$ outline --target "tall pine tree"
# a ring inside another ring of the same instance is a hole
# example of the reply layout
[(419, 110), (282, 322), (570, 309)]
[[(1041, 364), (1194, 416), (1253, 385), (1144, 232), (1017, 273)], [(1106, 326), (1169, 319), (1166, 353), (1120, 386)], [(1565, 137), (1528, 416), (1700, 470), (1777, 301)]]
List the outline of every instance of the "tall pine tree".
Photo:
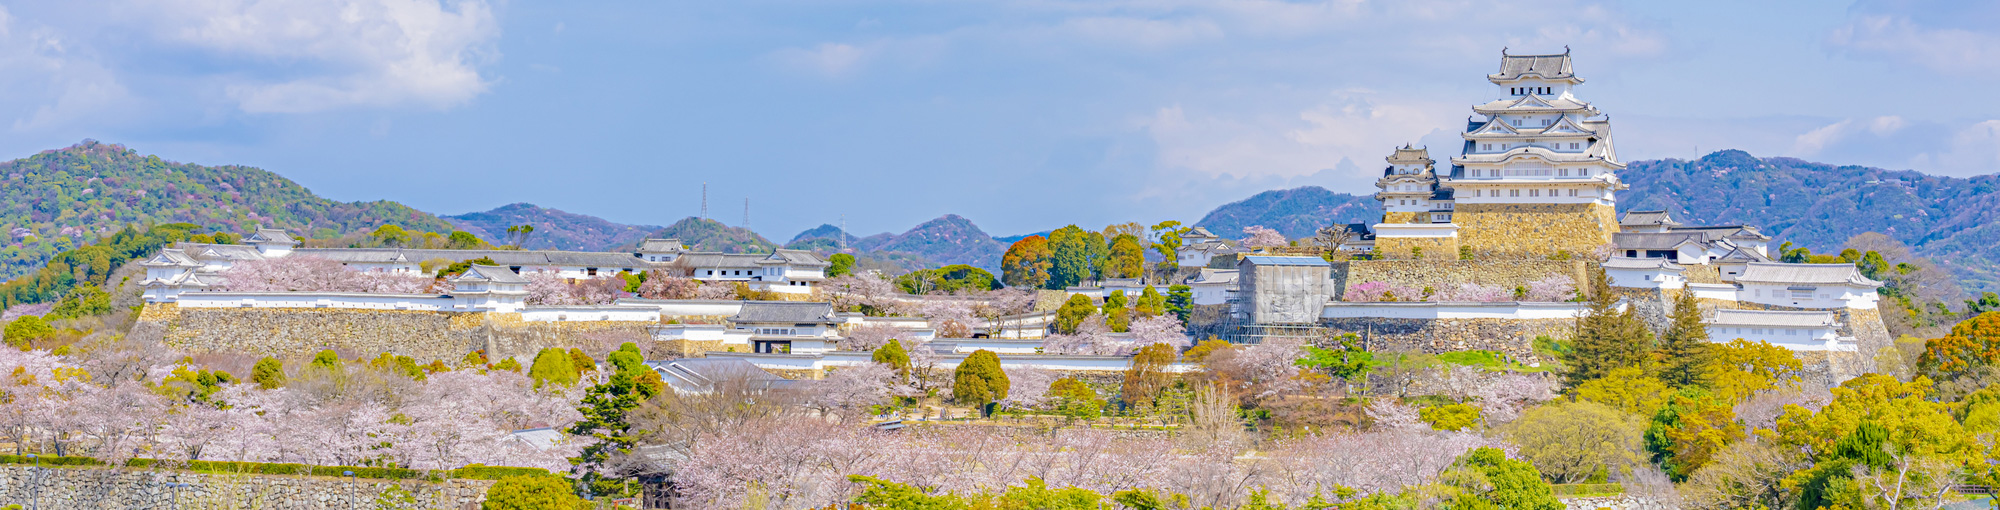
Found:
[(1612, 288), (1604, 271), (1600, 267), (1590, 274), (1588, 288), (1588, 309), (1578, 320), (1572, 343), (1573, 350), (1565, 378), (1565, 386), (1573, 389), (1584, 382), (1602, 377), (1614, 369), (1642, 364), (1647, 354), (1653, 349), (1654, 335), (1634, 314), (1631, 307), (1619, 311), (1620, 296)]
[(1076, 285), (1090, 278), (1092, 274), (1088, 233), (1073, 224), (1051, 232), (1048, 245), (1052, 255), (1052, 265), (1046, 285), (1048, 289), (1061, 290)]
[(1674, 387), (1707, 386), (1708, 375), (1715, 356), (1709, 341), (1709, 336), (1692, 291), (1684, 289), (1675, 300), (1671, 324), (1661, 341), (1659, 352), (1661, 363), (1660, 379)]

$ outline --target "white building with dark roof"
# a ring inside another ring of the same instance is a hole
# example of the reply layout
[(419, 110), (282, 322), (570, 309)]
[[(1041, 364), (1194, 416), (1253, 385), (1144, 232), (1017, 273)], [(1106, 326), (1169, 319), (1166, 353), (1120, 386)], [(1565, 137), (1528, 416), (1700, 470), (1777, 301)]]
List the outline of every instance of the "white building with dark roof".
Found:
[(1841, 326), (1835, 313), (1830, 311), (1779, 311), (1718, 309), (1705, 321), (1711, 343), (1725, 343), (1738, 339), (1754, 342), (1765, 342), (1795, 351), (1858, 351), (1855, 338), (1838, 335)]
[(1686, 286), (1685, 267), (1662, 258), (1611, 257), (1602, 264), (1611, 285), (1618, 287), (1661, 289), (1679, 289)]
[(1790, 307), (1827, 309), (1838, 308), (1875, 309), (1879, 300), (1878, 288), (1882, 286), (1882, 282), (1866, 278), (1854, 264), (1806, 264), (1758, 262), (1745, 264), (1745, 271), (1734, 279), (1739, 288), (1739, 299), (1749, 302)]
[(801, 295), (810, 294), (825, 278), (825, 270), (832, 265), (812, 251), (780, 249), (768, 254), (732, 254), (712, 252), (687, 252), (678, 254), (670, 265), (683, 275), (694, 279), (715, 282), (745, 282), (752, 290)]
[(451, 278), (453, 289), (452, 296), (458, 303), (458, 307), (469, 310), (500, 312), (517, 312), (526, 306), (528, 279), (505, 267), (482, 265), (470, 265), (465, 272)]

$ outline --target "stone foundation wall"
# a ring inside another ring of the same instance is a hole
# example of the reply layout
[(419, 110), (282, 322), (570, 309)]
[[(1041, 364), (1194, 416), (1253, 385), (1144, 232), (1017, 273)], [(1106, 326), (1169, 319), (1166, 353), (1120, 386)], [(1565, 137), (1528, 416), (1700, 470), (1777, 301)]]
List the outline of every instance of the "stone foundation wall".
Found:
[(1459, 256), (1459, 243), (1457, 237), (1378, 237), (1375, 245), (1378, 256), (1388, 259), (1456, 260)]
[(1587, 279), (1587, 263), (1578, 260), (1492, 259), (1476, 260), (1359, 260), (1333, 263), (1332, 277), (1339, 292), (1333, 299), (1344, 299), (1346, 289), (1355, 284), (1373, 281), (1385, 282), (1420, 289), (1428, 287), (1440, 291), (1466, 283), (1500, 286), (1504, 289), (1512, 289), (1540, 279), (1556, 276), (1568, 277), (1579, 285)]
[(1698, 265), (1686, 265), (1683, 275), (1689, 283), (1715, 284), (1721, 284), (1721, 270), (1720, 266), (1712, 264), (1702, 264)]
[(1534, 354), (1533, 341), (1538, 335), (1559, 339), (1570, 338), (1576, 325), (1574, 319), (1421, 319), (1343, 318), (1339, 319), (1323, 319), (1320, 324), (1327, 334), (1319, 338), (1329, 341), (1342, 334), (1354, 334), (1362, 337), (1362, 347), (1371, 351), (1419, 351), (1432, 354), (1455, 351), (1484, 350), (1503, 352), (1525, 362), (1541, 360)]
[(1459, 203), (1453, 214), (1453, 223), (1459, 226), (1460, 244), (1471, 247), (1478, 254), (1484, 256), (1524, 256), (1545, 257), (1562, 251), (1579, 256), (1589, 254), (1612, 241), (1612, 234), (1620, 230), (1613, 207), (1593, 204), (1495, 204)]
[[(232, 475), (169, 471), (99, 468), (42, 468), (39, 483), (35, 481), (34, 468), (22, 466), (0, 466), (0, 504), (18, 504), (25, 508), (102, 509), (259, 508), (294, 510), (346, 510), (352, 508), (378, 508), (377, 497), (407, 493), (416, 502), (411, 508), (442, 509), (476, 509), (494, 482), (483, 480), (452, 480), (441, 482), (374, 480), (368, 479), (352, 480), (330, 477), (264, 475)], [(167, 483), (189, 484), (177, 491)]]
[[(1416, 223), (1427, 222), (1428, 218), (1428, 213), (1405, 212), (1385, 212), (1382, 223), (1397, 224), (1412, 224)], [(1419, 221), (1419, 215), (1422, 215), (1426, 221)]]
[(410, 311), (315, 308), (208, 308), (182, 309), (169, 304), (150, 304), (140, 313), (140, 321), (164, 325), (166, 343), (189, 352), (228, 352), (275, 356), (286, 359), (304, 359), (323, 349), (337, 349), (366, 356), (387, 352), (412, 357), (423, 363), (432, 360), (456, 361), (472, 350), (486, 350), (489, 357), (530, 356), (545, 347), (578, 347), (600, 342), (643, 341), (654, 322), (599, 321), (528, 322), (511, 313)]

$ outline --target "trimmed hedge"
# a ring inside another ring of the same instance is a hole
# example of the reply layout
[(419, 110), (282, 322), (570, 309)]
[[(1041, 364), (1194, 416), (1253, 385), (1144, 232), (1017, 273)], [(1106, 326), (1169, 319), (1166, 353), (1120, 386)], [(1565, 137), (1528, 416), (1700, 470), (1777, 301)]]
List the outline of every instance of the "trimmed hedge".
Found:
[(51, 466), (67, 466), (102, 465), (103, 463), (94, 458), (70, 456), (59, 456), (47, 455), (39, 456), (38, 460), (24, 455), (0, 455), (0, 463), (9, 464), (19, 464)]
[(1601, 483), (1599, 484), (1552, 484), (1551, 488), (1554, 494), (1559, 497), (1567, 496), (1602, 495), (1618, 495), (1623, 493), (1623, 485), (1614, 483)]
[[(355, 478), (399, 480), (437, 480), (449, 478), (458, 479), (496, 480), (507, 476), (524, 475), (550, 476), (549, 470), (537, 468), (473, 465), (454, 470), (439, 472), (386, 467), (326, 466), (286, 463), (269, 463), (214, 461), (194, 461), (181, 465), (177, 462), (138, 458), (125, 462), (125, 467), (183, 469), (202, 472), (237, 474), (284, 475), (302, 475), (336, 477), (346, 476), (343, 472), (352, 472)], [(101, 466), (106, 464), (94, 458), (70, 456), (42, 456), (35, 460), (26, 456), (0, 455), (0, 464), (56, 466)]]

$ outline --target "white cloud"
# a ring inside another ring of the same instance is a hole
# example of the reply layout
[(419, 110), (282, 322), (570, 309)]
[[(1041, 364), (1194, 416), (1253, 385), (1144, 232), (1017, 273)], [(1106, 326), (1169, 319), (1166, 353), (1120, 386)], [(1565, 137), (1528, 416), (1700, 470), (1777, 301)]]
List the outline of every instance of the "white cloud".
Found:
[(10, 126), (17, 132), (23, 132), (73, 126), (87, 120), (106, 123), (105, 113), (131, 106), (133, 98), (125, 86), (105, 67), (86, 54), (78, 54), (63, 34), (53, 28), (42, 26), (25, 26), (4, 7), (0, 5), (0, 94), (9, 98), (7, 115), (14, 116)]
[(501, 32), (492, 7), (482, 0), (235, 0), (231, 1), (161, 0), (142, 2), (152, 15), (156, 37), (225, 59), (234, 59), (239, 68), (219, 77), (224, 91), (247, 113), (305, 113), (352, 107), (425, 107), (442, 109), (462, 105), (489, 87), (477, 68), (494, 56), (492, 45)]
[(868, 57), (870, 52), (864, 48), (842, 43), (823, 43), (811, 48), (784, 48), (772, 53), (771, 58), (786, 66), (832, 77), (844, 76), (855, 70)]
[(1878, 138), (1885, 138), (1895, 134), (1909, 125), (1901, 116), (1880, 116), (1872, 119), (1846, 119), (1814, 129), (1798, 136), (1791, 150), (1794, 155), (1805, 157), (1817, 155), (1830, 146), (1848, 141), (1857, 135), (1865, 133), (1871, 134)]
[(1415, 101), (1392, 101), (1374, 92), (1346, 91), (1286, 117), (1243, 119), (1220, 115), (1190, 119), (1182, 104), (1161, 108), (1143, 123), (1158, 148), (1157, 165), (1168, 168), (1189, 169), (1211, 176), (1263, 176), (1296, 177), (1342, 166), (1356, 169), (1345, 178), (1366, 178), (1365, 172), (1351, 162), (1372, 162), (1383, 158), (1395, 146), (1415, 142), (1447, 125), (1462, 107), (1438, 103)]
[(1162, 20), (1126, 17), (1094, 16), (1068, 19), (1061, 22), (1055, 31), (1075, 40), (1089, 43), (1142, 48), (1160, 48), (1217, 39), (1224, 37), (1223, 29), (1212, 21), (1201, 19)]
[(1856, 16), (1830, 34), (1826, 43), (1831, 47), (1859, 56), (1913, 64), (1940, 72), (1952, 74), (1982, 73), (2000, 71), (2000, 34), (1960, 28), (1928, 26), (1910, 17), (1896, 14), (1868, 14)]
[(1917, 169), (1946, 175), (1965, 176), (1992, 174), (2000, 171), (2000, 119), (1978, 122), (1959, 129), (1952, 135), (1947, 148), (1937, 152), (1920, 154), (1912, 158), (1911, 165)]

